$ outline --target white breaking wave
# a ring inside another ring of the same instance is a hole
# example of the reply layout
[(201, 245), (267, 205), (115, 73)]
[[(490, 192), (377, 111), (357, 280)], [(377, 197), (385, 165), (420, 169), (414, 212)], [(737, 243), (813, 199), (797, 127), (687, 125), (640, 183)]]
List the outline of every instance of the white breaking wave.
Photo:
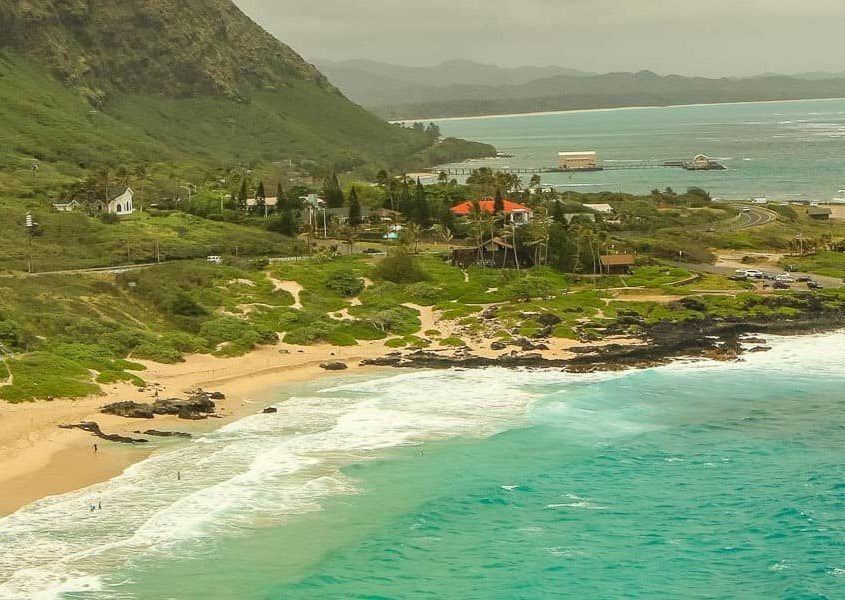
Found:
[[(92, 592), (102, 588), (101, 577), (121, 567), (129, 556), (188, 553), (213, 536), (235, 533), (262, 523), (279, 523), (295, 515), (319, 509), (321, 501), (329, 495), (355, 493), (356, 483), (341, 473), (344, 466), (376, 456), (378, 451), (430, 440), (462, 436), (488, 436), (518, 424), (542, 390), (527, 391), (531, 385), (553, 384), (584, 377), (556, 372), (533, 372), (490, 369), (479, 371), (414, 372), (334, 386), (311, 395), (291, 398), (277, 404), (278, 414), (250, 416), (178, 447), (157, 453), (111, 480), (79, 491), (44, 499), (0, 521), (0, 598), (52, 598), (74, 590)], [(90, 511), (91, 503), (101, 503), (102, 510)]]

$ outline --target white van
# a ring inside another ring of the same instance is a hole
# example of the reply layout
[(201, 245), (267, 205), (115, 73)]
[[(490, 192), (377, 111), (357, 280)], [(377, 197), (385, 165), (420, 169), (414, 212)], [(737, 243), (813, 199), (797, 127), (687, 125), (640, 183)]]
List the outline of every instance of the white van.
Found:
[(222, 257), (220, 256), (208, 256), (207, 258), (207, 262), (215, 264), (219, 264), (218, 265), (223, 263)]

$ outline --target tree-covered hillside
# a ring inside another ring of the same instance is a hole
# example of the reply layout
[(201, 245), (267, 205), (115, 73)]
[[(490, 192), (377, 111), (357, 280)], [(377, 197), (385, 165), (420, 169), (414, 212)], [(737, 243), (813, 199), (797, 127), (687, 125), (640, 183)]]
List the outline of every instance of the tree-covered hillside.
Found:
[[(0, 185), (36, 160), (54, 163), (65, 174), (107, 163), (161, 161), (230, 164), (296, 159), (345, 168), (366, 164), (409, 167), (420, 166), (439, 142), (419, 132), (390, 125), (346, 99), (318, 70), (242, 14), (229, 0), (0, 0)], [(492, 148), (478, 143), (449, 144), (450, 159), (491, 154)]]

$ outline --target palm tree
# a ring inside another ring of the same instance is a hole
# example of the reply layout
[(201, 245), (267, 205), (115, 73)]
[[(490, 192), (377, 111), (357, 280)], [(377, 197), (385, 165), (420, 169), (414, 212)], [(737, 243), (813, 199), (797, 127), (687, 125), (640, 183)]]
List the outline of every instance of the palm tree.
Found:
[(535, 264), (544, 264), (547, 260), (550, 235), (550, 229), (553, 222), (549, 212), (548, 206), (544, 204), (539, 207), (535, 210), (534, 217), (529, 226), (530, 237), (535, 247)]
[[(143, 163), (139, 163), (133, 167), (131, 175), (135, 182), (134, 187), (137, 187), (138, 196), (141, 197), (149, 174), (147, 165)], [(143, 213), (143, 203), (139, 202), (139, 210)]]
[(347, 224), (343, 226), (339, 229), (340, 236), (346, 243), (348, 247), (348, 254), (351, 255), (353, 254), (355, 244), (358, 238), (358, 233), (355, 227)]
[(579, 273), (583, 271), (583, 265), (581, 259), (582, 237), (583, 233), (582, 226), (574, 220), (569, 229), (569, 232), (575, 240), (575, 260), (573, 266), (573, 273)]
[(95, 171), (94, 175), (94, 179), (99, 189), (102, 189), (104, 202), (106, 205), (111, 199), (111, 189), (114, 177), (111, 167), (104, 165)]
[(454, 239), (454, 235), (450, 228), (442, 224), (435, 224), (432, 229), (439, 240), (440, 239), (443, 243), (448, 245), (451, 251), (451, 244)]
[(417, 253), (419, 243), (422, 233), (420, 226), (415, 223), (409, 223), (402, 231), (401, 237), (404, 243), (411, 247), (413, 253)]

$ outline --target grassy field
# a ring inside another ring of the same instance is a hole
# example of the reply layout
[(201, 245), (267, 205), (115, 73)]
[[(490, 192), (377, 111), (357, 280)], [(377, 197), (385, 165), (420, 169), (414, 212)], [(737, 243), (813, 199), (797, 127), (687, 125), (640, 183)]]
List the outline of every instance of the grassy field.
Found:
[(781, 262), (781, 266), (793, 266), (799, 271), (840, 278), (845, 278), (845, 253), (832, 251), (822, 251), (817, 253), (803, 256), (791, 256), (784, 258)]
[[(119, 381), (143, 382), (144, 372), (137, 359), (168, 363), (181, 361), (187, 352), (232, 356), (245, 354), (257, 346), (275, 343), (283, 334), (285, 342), (296, 345), (328, 344), (348, 347), (365, 340), (385, 339), (390, 347), (460, 346), (471, 338), (508, 340), (520, 336), (534, 336), (551, 323), (553, 337), (600, 340), (604, 328), (624, 317), (629, 319), (619, 332), (639, 333), (640, 322), (680, 321), (708, 317), (797, 316), (809, 301), (799, 293), (763, 297), (744, 291), (744, 285), (716, 275), (696, 275), (688, 270), (658, 265), (638, 267), (628, 278), (566, 276), (546, 267), (523, 271), (471, 268), (465, 272), (450, 265), (434, 254), (416, 258), (416, 279), (396, 284), (379, 260), (361, 256), (259, 265), (243, 260), (220, 266), (202, 260), (173, 262), (117, 275), (8, 275), (0, 278), (0, 343), (7, 358), (0, 367), (1, 399), (16, 402), (54, 397), (81, 396), (96, 392), (98, 384)], [(408, 304), (433, 307), (460, 332), (422, 331), (419, 311)], [(294, 306), (294, 297), (279, 287), (279, 281), (299, 282), (301, 308)], [(608, 289), (625, 283), (633, 296), (622, 302)], [(838, 291), (825, 291), (825, 301), (839, 306), (845, 299)], [(685, 296), (682, 302), (637, 300), (654, 296)], [(722, 291), (723, 295), (698, 295), (700, 289)], [(496, 306), (494, 317), (481, 314), (490, 306)]]
[[(59, 213), (34, 201), (27, 202), (0, 200), (0, 253), (3, 269), (26, 270), (31, 252), (34, 271), (39, 272), (138, 263), (155, 262), (158, 256), (163, 260), (201, 258), (212, 255), (269, 256), (285, 256), (294, 253), (294, 240), (256, 227), (213, 221), (182, 213), (175, 213), (158, 216), (141, 213), (107, 224), (81, 213)], [(30, 238), (24, 226), (26, 212), (31, 212), (39, 227), (39, 235)]]

